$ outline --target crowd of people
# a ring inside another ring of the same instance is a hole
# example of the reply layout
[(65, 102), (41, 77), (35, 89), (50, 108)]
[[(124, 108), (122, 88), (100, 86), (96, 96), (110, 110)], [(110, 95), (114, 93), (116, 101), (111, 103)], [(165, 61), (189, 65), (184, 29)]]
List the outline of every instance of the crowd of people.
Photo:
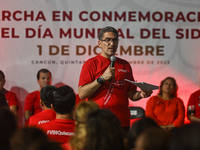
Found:
[[(37, 72), (37, 80), (40, 89), (26, 95), (24, 107), (24, 115), (25, 123), (23, 127), (17, 126), (17, 111), (19, 102), (15, 93), (9, 91), (4, 88), (5, 82), (5, 74), (0, 69), (0, 149), (7, 150), (43, 150), (47, 149), (70, 150), (138, 150), (188, 150), (192, 148), (192, 150), (200, 149), (200, 138), (198, 132), (200, 129), (200, 94), (199, 90), (192, 94), (189, 99), (187, 109), (187, 116), (191, 123), (189, 124), (184, 124), (185, 114), (185, 108), (182, 99), (177, 96), (178, 86), (174, 77), (167, 77), (160, 82), (158, 95), (152, 95), (152, 91), (145, 91), (141, 89), (137, 92), (137, 87), (123, 79), (134, 80), (131, 66), (126, 60), (116, 57), (112, 65), (110, 58), (116, 53), (118, 45), (118, 34), (115, 28), (109, 26), (100, 30), (98, 44), (102, 50), (100, 54), (86, 61), (81, 70), (78, 88), (78, 97), (70, 86), (66, 85), (58, 87), (51, 85), (52, 73), (47, 69), (42, 69)], [(137, 121), (130, 127), (130, 119), (129, 100), (135, 101), (149, 97), (145, 111), (145, 116)]]

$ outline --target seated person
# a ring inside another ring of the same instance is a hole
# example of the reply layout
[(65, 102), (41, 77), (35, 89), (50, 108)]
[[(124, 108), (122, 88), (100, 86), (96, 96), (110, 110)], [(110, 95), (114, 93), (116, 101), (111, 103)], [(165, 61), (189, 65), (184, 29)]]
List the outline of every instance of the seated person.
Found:
[(160, 126), (164, 129), (169, 130), (173, 129), (175, 127), (179, 127), (183, 125), (184, 124), (185, 112), (185, 108), (183, 102), (180, 98), (177, 97), (177, 93), (178, 87), (175, 79), (171, 77), (168, 77), (163, 80), (162, 80), (159, 88), (159, 92), (157, 96), (152, 96), (147, 102), (145, 115), (155, 120), (159, 126)]
[(168, 131), (163, 130), (160, 128), (149, 128), (145, 130), (138, 136), (138, 137), (135, 142), (135, 150), (168, 150), (168, 143), (170, 139), (170, 135)]
[(134, 149), (135, 147), (135, 142), (139, 135), (145, 130), (149, 128), (160, 128), (157, 124), (153, 119), (146, 117), (144, 117), (134, 123), (131, 128), (128, 134), (127, 139), (127, 149), (130, 150)]
[(56, 114), (54, 110), (52, 108), (51, 110), (51, 105), (53, 102), (53, 93), (57, 88), (55, 86), (51, 85), (46, 85), (48, 86), (43, 87), (40, 92), (41, 102), (40, 100), (41, 104), (41, 105), (43, 109), (44, 110), (34, 115), (29, 118), (29, 126), (37, 126), (38, 124), (42, 124), (50, 121), (55, 119), (56, 118)]
[[(77, 106), (75, 110), (75, 117), (76, 125), (74, 133), (75, 134), (71, 137), (70, 142), (70, 147), (71, 145), (72, 149), (81, 150), (83, 149), (86, 142), (85, 139), (86, 135), (86, 131), (85, 127), (87, 119), (88, 114), (92, 112), (100, 109), (97, 103), (93, 101), (81, 101)], [(69, 149), (68, 147), (65, 149)], [(65, 146), (64, 144), (63, 146)]]
[(189, 98), (187, 106), (187, 114), (188, 120), (190, 120), (192, 122), (200, 122), (200, 89), (198, 89), (198, 90), (192, 93)]
[(200, 135), (200, 123), (198, 122), (193, 122), (189, 124), (187, 124), (185, 125), (179, 128), (178, 128), (171, 133), (170, 141), (168, 143), (168, 150), (199, 150), (200, 148), (200, 141), (199, 143)]
[(16, 94), (12, 92), (5, 89), (4, 87), (6, 80), (5, 81), (5, 76), (3, 72), (3, 71), (0, 70), (0, 92), (4, 94), (9, 107), (11, 111), (12, 112), (16, 115), (14, 116), (17, 116), (18, 104), (18, 100)]
[(52, 105), (52, 109), (54, 109), (56, 113), (56, 119), (46, 123), (38, 125), (37, 127), (41, 128), (48, 136), (51, 141), (54, 142), (58, 142), (59, 144), (63, 144), (68, 142), (70, 137), (74, 134), (75, 122), (73, 115), (74, 111), (76, 97), (74, 92), (72, 88), (68, 86), (61, 86), (54, 91), (53, 94), (54, 99)]
[(86, 141), (83, 149), (86, 150), (121, 150), (125, 149), (123, 141), (124, 139), (123, 130), (121, 124), (119, 120), (110, 110), (106, 109), (100, 109), (89, 114), (86, 123), (86, 134), (85, 141)]
[(13, 150), (28, 150), (28, 148), (33, 146), (38, 142), (44, 142), (42, 143), (48, 142), (48, 138), (46, 134), (41, 130), (35, 127), (22, 127), (15, 131), (15, 132), (11, 138), (10, 141), (10, 149)]
[(46, 69), (42, 69), (38, 71), (37, 76), (37, 81), (40, 87), (40, 89), (31, 93), (28, 94), (25, 100), (24, 108), (24, 112), (25, 120), (28, 120), (30, 116), (31, 116), (37, 113), (42, 111), (42, 108), (40, 104), (40, 91), (43, 87), (47, 85), (51, 85), (51, 82), (52, 76), (50, 71)]

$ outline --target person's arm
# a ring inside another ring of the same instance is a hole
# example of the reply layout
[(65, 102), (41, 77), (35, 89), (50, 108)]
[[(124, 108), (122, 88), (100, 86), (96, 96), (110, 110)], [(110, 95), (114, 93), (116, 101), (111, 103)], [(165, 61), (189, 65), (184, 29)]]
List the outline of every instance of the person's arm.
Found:
[(141, 93), (142, 92), (138, 91), (134, 90), (136, 91), (130, 91), (128, 94), (129, 99), (133, 101), (136, 101), (141, 99), (142, 98)]
[(200, 122), (200, 118), (197, 117), (193, 115), (187, 115), (188, 119), (192, 122)]
[(99, 84), (96, 79), (95, 81), (94, 79), (94, 81), (90, 83), (83, 86), (79, 86), (79, 90), (78, 88), (79, 91), (78, 91), (80, 99), (84, 99), (92, 96), (102, 85), (103, 84)]
[(157, 119), (157, 118), (154, 113), (154, 111), (156, 108), (156, 106), (155, 106), (157, 102), (158, 101), (153, 100), (155, 99), (155, 97), (151, 97), (147, 102), (146, 106), (145, 115), (147, 117), (152, 118), (155, 122), (156, 120), (156, 122), (159, 126), (163, 124)]
[(173, 123), (173, 124), (175, 127), (179, 127), (183, 125), (184, 124), (185, 114), (185, 108), (182, 100), (180, 99), (178, 102), (178, 106), (177, 104), (178, 110), (178, 114)]
[(19, 106), (13, 105), (9, 107), (11, 112), (13, 112), (16, 117), (17, 115), (17, 113), (18, 107)]
[(28, 110), (26, 110), (24, 114), (25, 120), (25, 121), (29, 119), (30, 116), (32, 116), (32, 112)]
[[(78, 91), (80, 99), (83, 99), (91, 97), (103, 84), (99, 84), (97, 81), (97, 80), (96, 78), (93, 82), (86, 84), (82, 86), (81, 87), (80, 85), (78, 90), (80, 91)], [(114, 68), (110, 68), (110, 66), (109, 66), (102, 75), (101, 77), (103, 78), (104, 82), (105, 82), (111, 79), (112, 78), (114, 78), (115, 72), (115, 68), (113, 67)]]
[(33, 101), (32, 103), (33, 98), (32, 94), (28, 94), (25, 100), (24, 107), (24, 115), (25, 121), (29, 119), (29, 117), (33, 115), (32, 111), (33, 109)]
[(152, 96), (150, 95), (154, 92), (152, 91), (146, 91), (140, 90), (142, 91), (138, 91), (134, 90), (136, 91), (130, 91), (128, 94), (129, 99), (133, 100), (131, 101), (136, 101), (141, 99), (142, 98), (146, 98), (150, 96)]
[(18, 104), (18, 100), (16, 94), (13, 92), (9, 92), (11, 91), (7, 92), (6, 91), (5, 97), (10, 101), (8, 103), (10, 111), (14, 113), (15, 116), (17, 116)]

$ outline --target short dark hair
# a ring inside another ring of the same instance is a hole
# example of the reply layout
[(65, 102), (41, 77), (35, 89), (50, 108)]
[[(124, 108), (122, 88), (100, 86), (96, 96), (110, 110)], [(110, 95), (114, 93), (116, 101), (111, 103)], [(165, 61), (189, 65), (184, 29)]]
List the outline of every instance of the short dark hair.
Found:
[[(141, 148), (141, 149), (146, 150), (168, 150), (168, 145), (170, 137), (170, 132), (167, 131), (162, 129), (163, 128), (151, 127), (153, 128), (148, 128), (142, 132), (136, 140), (136, 146), (138, 142), (139, 144), (139, 140), (142, 143)], [(185, 142), (184, 140), (181, 142)], [(180, 150), (184, 150), (186, 149), (182, 149)], [(190, 148), (193, 150), (195, 149)]]
[(113, 27), (109, 26), (102, 28), (99, 33), (99, 40), (102, 40), (103, 38), (104, 33), (108, 32), (112, 32), (116, 34), (117, 38), (118, 38), (118, 34), (117, 30)]
[(129, 150), (130, 150), (134, 148), (135, 148), (135, 142), (139, 135), (147, 129), (150, 128), (160, 128), (156, 122), (154, 122), (156, 121), (152, 119), (147, 117), (144, 117), (139, 120), (135, 122), (134, 123), (131, 128), (128, 134), (127, 139), (127, 146)]
[(53, 103), (53, 98), (54, 100), (53, 96), (53, 92), (57, 89), (55, 86), (51, 85), (47, 85), (41, 89), (40, 93), (40, 97), (46, 107), (51, 108), (51, 104)]
[(2, 70), (0, 70), (0, 74), (1, 74), (4, 80), (5, 80), (5, 75)]
[(43, 69), (45, 68), (41, 69), (37, 72), (37, 80), (41, 79), (40, 78), (40, 74), (41, 72), (44, 73), (50, 73), (51, 78), (52, 76), (51, 72), (47, 69)]
[(57, 90), (53, 92), (54, 97), (53, 104), (54, 110), (57, 112), (55, 113), (63, 114), (67, 114), (71, 113), (72, 110), (75, 104), (76, 97), (74, 91), (70, 86), (64, 85), (65, 86), (60, 86), (62, 87), (57, 88)]
[(185, 125), (178, 128), (174, 128), (176, 129), (171, 131), (173, 131), (171, 135), (170, 141), (168, 143), (168, 150), (199, 150), (200, 148), (200, 141), (199, 143), (200, 135), (200, 123), (198, 122), (193, 122), (189, 124), (185, 124)]
[(48, 141), (48, 137), (47, 136), (41, 129), (34, 127), (25, 127), (21, 128), (17, 130), (16, 131), (13, 135), (10, 140), (10, 148), (13, 150), (26, 150), (31, 146), (35, 144), (40, 141), (44, 143)]

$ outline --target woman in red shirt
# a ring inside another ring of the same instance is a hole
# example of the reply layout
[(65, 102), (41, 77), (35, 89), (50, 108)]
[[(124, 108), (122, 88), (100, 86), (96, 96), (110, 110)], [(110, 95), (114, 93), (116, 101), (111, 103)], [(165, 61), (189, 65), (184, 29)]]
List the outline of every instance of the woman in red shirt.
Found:
[(185, 108), (183, 102), (180, 98), (177, 97), (177, 93), (178, 87), (175, 79), (171, 77), (168, 77), (163, 80), (162, 80), (159, 88), (159, 92), (157, 96), (152, 96), (147, 102), (146, 109), (146, 113), (145, 111), (146, 116), (151, 118), (155, 120), (162, 128), (166, 130), (170, 130), (175, 127), (179, 127), (183, 125), (184, 124), (185, 112)]

